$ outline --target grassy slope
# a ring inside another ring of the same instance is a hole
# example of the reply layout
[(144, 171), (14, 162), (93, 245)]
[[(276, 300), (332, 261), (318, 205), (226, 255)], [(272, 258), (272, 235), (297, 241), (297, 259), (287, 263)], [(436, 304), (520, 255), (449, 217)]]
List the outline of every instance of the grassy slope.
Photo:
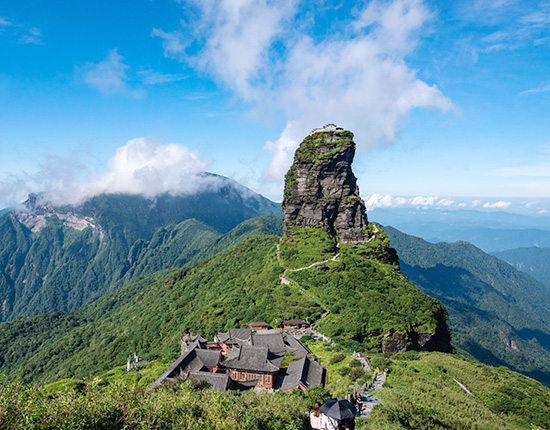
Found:
[[(296, 282), (331, 311), (331, 315), (321, 323), (320, 329), (330, 336), (337, 336), (351, 341), (356, 347), (371, 348), (382, 350), (384, 342), (383, 330), (393, 330), (403, 334), (411, 341), (414, 336), (413, 332), (433, 334), (436, 330), (437, 322), (445, 319), (445, 311), (439, 302), (421, 292), (405, 278), (397, 266), (384, 264), (372, 257), (383, 251), (384, 243), (378, 239), (370, 243), (352, 248), (342, 244), (338, 261), (330, 261), (320, 266), (315, 266), (309, 269), (295, 272), (288, 271), (286, 276)], [(298, 268), (307, 266), (314, 262), (327, 260), (335, 255), (335, 239), (319, 228), (302, 228), (293, 230), (291, 236), (284, 237), (280, 246), (281, 263), (286, 268)], [(438, 345), (434, 348), (446, 349), (444, 345)]]
[[(19, 375), (25, 380), (43, 380), (52, 381), (56, 379), (93, 374), (125, 362), (127, 355), (135, 351), (147, 359), (177, 357), (179, 350), (179, 337), (185, 329), (211, 337), (218, 331), (233, 327), (246, 326), (250, 321), (263, 320), (276, 325), (284, 319), (302, 318), (313, 315), (319, 316), (322, 311), (316, 304), (295, 290), (280, 284), (279, 277), (280, 269), (276, 261), (275, 248), (279, 238), (275, 236), (256, 236), (241, 243), (232, 249), (212, 259), (191, 268), (180, 270), (166, 277), (160, 277), (155, 283), (132, 283), (99, 300), (80, 309), (73, 316), (84, 323), (57, 338), (44, 339), (47, 333), (40, 333), (44, 342), (22, 366), (12, 367), (7, 362), (7, 369), (12, 377)], [(0, 327), (9, 332), (12, 326), (8, 324)]]
[[(416, 360), (397, 355), (392, 357), (391, 370), (387, 383), (377, 394), (383, 403), (382, 407), (376, 408), (366, 426), (360, 428), (377, 429), (479, 429), (550, 428), (550, 391), (538, 382), (504, 368), (495, 368), (465, 359), (457, 355), (437, 353), (419, 353)], [(455, 379), (467, 387), (474, 395), (468, 393), (456, 383)]]
[[(122, 368), (114, 369), (90, 380), (66, 380), (45, 386), (25, 386), (18, 383), (0, 384), (0, 427), (5, 428), (29, 428), (29, 422), (39, 428), (52, 427), (151, 428), (236, 429), (307, 429), (307, 420), (303, 412), (305, 408), (310, 408), (314, 401), (349, 394), (356, 376), (361, 383), (371, 379), (372, 373), (358, 368), (345, 349), (332, 347), (324, 342), (307, 341), (308, 347), (318, 355), (320, 363), (329, 367), (329, 379), (328, 390), (314, 389), (305, 394), (297, 392), (285, 395), (281, 393), (257, 395), (251, 392), (241, 395), (222, 393), (206, 388), (204, 384), (178, 383), (164, 386), (152, 392), (145, 392), (139, 388), (147, 385), (169, 364), (160, 362), (153, 362), (142, 365), (142, 372), (126, 374)], [(374, 393), (382, 400), (382, 405), (376, 407), (368, 419), (357, 419), (357, 429), (454, 429), (458, 430), (471, 429), (539, 429), (550, 428), (550, 390), (538, 382), (504, 368), (495, 368), (471, 361), (454, 354), (409, 352), (404, 354), (370, 356), (374, 366), (391, 368), (384, 388)], [(470, 393), (461, 388), (457, 381), (466, 387)]]
[(500, 260), (465, 242), (432, 244), (414, 236), (409, 236), (387, 226), (387, 231), (400, 257), (402, 271), (425, 292), (441, 300), (449, 312), (449, 323), (453, 333), (453, 344), (463, 354), (491, 365), (505, 365), (550, 385), (550, 294), (546, 288), (532, 278)]

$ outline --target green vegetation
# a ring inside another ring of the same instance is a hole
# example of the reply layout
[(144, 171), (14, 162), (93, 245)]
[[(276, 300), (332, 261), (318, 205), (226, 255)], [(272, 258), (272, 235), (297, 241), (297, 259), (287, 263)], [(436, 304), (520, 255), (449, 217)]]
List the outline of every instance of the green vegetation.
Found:
[(529, 274), (542, 283), (550, 290), (550, 266), (548, 263), (550, 260), (550, 248), (544, 248), (537, 246), (533, 246), (531, 247), (519, 248), (498, 252), (494, 252), (493, 255), (511, 264), (519, 270)]
[[(199, 193), (192, 196), (160, 196), (154, 199), (124, 195), (104, 195), (95, 197), (78, 208), (57, 208), (58, 214), (70, 214), (88, 218), (96, 226), (86, 228), (81, 231), (62, 225), (58, 215), (49, 216), (47, 225), (35, 234), (18, 220), (14, 213), (5, 213), (0, 218), (0, 322), (26, 316), (58, 311), (71, 311), (114, 290), (135, 277), (167, 268), (177, 268), (195, 263), (224, 250), (251, 234), (279, 233), (280, 227), (274, 227), (275, 219), (258, 228), (248, 227), (251, 231), (230, 231), (248, 218), (264, 214), (282, 215), (278, 205), (228, 182), (220, 191)], [(47, 216), (50, 210), (39, 207), (35, 211), (38, 216)]]
[(241, 394), (230, 392), (222, 393), (211, 389), (205, 384), (196, 384), (192, 382), (169, 384), (151, 392), (129, 387), (124, 384), (107, 384), (98, 378), (91, 382), (78, 385), (67, 390), (54, 393), (41, 386), (25, 386), (20, 383), (0, 384), (0, 428), (5, 429), (161, 429), (255, 430), (297, 430), (307, 428), (304, 409), (312, 403), (310, 399), (298, 393), (288, 395), (281, 393), (259, 395), (253, 392)]
[[(314, 163), (317, 161), (332, 159), (338, 153), (344, 152), (345, 148), (353, 144), (353, 133), (349, 131), (326, 131), (312, 134), (306, 137), (295, 152), (295, 160), (304, 163)], [(329, 142), (322, 137), (325, 136), (336, 136), (340, 138), (330, 142)]]
[(547, 288), (530, 277), (501, 260), (465, 242), (431, 244), (419, 238), (404, 234), (388, 226), (387, 232), (400, 257), (401, 269), (407, 277), (426, 293), (442, 301), (449, 313), (449, 324), (453, 333), (453, 344), (459, 352), (470, 358), (474, 358), (484, 363), (499, 366), (503, 365), (532, 377), (550, 386), (550, 306)]
[[(421, 353), (412, 360), (405, 354), (386, 357), (386, 361), (390, 367), (389, 377), (385, 385), (376, 395), (383, 401), (383, 406), (375, 409), (364, 428), (373, 429), (471, 429), (527, 429), (550, 428), (550, 398), (548, 389), (539, 383), (502, 367), (495, 368), (465, 359), (457, 355), (437, 353)], [(471, 393), (465, 391), (457, 382), (465, 386)]]
[(361, 248), (355, 249), (341, 244), (339, 260), (298, 272), (288, 272), (287, 276), (316, 297), (332, 311), (330, 317), (323, 321), (319, 328), (326, 335), (339, 338), (338, 342), (357, 348), (382, 351), (385, 346), (384, 330), (394, 331), (404, 334), (408, 341), (414, 343), (412, 337), (420, 333), (434, 334), (445, 314), (444, 309), (438, 301), (425, 295), (409, 282), (396, 266), (384, 264), (374, 259), (361, 256)]
[(313, 263), (326, 260), (334, 257), (337, 249), (336, 247), (337, 243), (335, 238), (327, 233), (323, 228), (304, 228), (290, 227), (286, 235), (282, 239), (280, 245), (280, 257), (282, 266), (287, 269), (294, 269), (307, 266)]
[[(217, 332), (237, 327), (247, 327), (251, 321), (265, 321), (276, 327), (285, 319), (319, 318), (323, 312), (321, 308), (294, 288), (281, 284), (279, 277), (281, 270), (276, 259), (277, 236), (256, 236), (242, 242), (228, 251), (193, 267), (175, 271), (169, 275), (158, 273), (147, 278), (131, 282), (112, 293), (68, 315), (59, 313), (0, 324), (0, 357), (7, 357), (0, 368), (11, 379), (19, 377), (24, 381), (37, 381), (52, 382), (59, 379), (89, 377), (126, 362), (127, 355), (134, 351), (147, 360), (176, 358), (179, 353), (179, 338), (185, 329), (212, 338)], [(46, 323), (54, 330), (40, 330), (40, 325)]]

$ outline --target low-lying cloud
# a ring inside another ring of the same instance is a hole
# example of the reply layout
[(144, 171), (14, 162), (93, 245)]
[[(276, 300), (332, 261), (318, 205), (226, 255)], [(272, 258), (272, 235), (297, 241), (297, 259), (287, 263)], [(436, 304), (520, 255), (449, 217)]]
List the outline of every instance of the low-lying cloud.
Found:
[(8, 193), (10, 189), (24, 190), (26, 192), (41, 192), (45, 201), (54, 205), (77, 205), (90, 198), (104, 193), (140, 195), (151, 197), (165, 193), (177, 195), (193, 194), (200, 191), (217, 189), (221, 184), (218, 178), (212, 175), (204, 174), (209, 162), (199, 158), (198, 153), (180, 144), (162, 144), (157, 138), (141, 137), (131, 140), (117, 149), (114, 155), (108, 160), (106, 168), (98, 173), (78, 174), (86, 169), (80, 162), (77, 154), (73, 154), (67, 158), (49, 157), (45, 160), (39, 173), (32, 176), (10, 177), (0, 184), (0, 190), (4, 196), (13, 199)]
[(421, 0), (370, 1), (352, 10), (349, 19), (322, 37), (314, 33), (316, 13), (311, 11), (311, 26), (298, 13), (298, 1), (243, 0), (238, 2), (227, 0), (221, 2), (189, 0), (182, 3), (198, 12), (195, 16), (187, 14), (184, 27), (171, 32), (155, 29), (152, 35), (162, 38), (166, 56), (172, 57), (208, 74), (238, 96), (270, 115), (281, 113), (287, 120), (285, 128), (277, 140), (266, 143), (264, 148), (271, 153), (271, 160), (264, 172), (264, 179), (281, 180), (291, 163), (292, 156), (300, 141), (312, 128), (331, 122), (354, 131), (359, 149), (365, 150), (395, 141), (411, 110), (420, 107), (432, 108), (445, 112), (455, 108), (435, 85), (423, 82), (405, 60), (419, 43), (421, 33), (433, 16)]
[(457, 208), (463, 209), (468, 208), (501, 209), (509, 209), (513, 202), (501, 200), (494, 202), (483, 202), (477, 199), (470, 202), (466, 202), (462, 201), (458, 202), (452, 199), (445, 198), (441, 198), (437, 196), (425, 196), (405, 197), (377, 194), (373, 194), (366, 197), (365, 200), (367, 211), (379, 208), (404, 208), (408, 207), (415, 208), (432, 208), (436, 209)]

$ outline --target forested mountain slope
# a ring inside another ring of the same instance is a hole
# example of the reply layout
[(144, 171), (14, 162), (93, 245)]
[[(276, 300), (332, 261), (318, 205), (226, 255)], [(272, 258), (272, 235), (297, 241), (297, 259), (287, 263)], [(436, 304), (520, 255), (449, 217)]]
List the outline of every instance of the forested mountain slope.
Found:
[(492, 253), (497, 257), (511, 264), (519, 270), (529, 274), (547, 286), (550, 291), (550, 248), (545, 248), (533, 246), (532, 247), (518, 248)]
[(442, 301), (449, 314), (449, 324), (453, 333), (453, 344), (461, 353), (485, 363), (498, 366), (504, 365), (539, 380), (547, 385), (550, 385), (550, 291), (533, 278), (494, 256), (489, 255), (469, 243), (463, 242), (433, 244), (417, 237), (404, 234), (393, 228), (385, 227), (388, 235), (400, 258), (400, 266), (404, 274), (424, 292)]
[[(171, 267), (179, 267), (214, 254), (219, 245), (231, 246), (231, 236), (222, 236), (247, 219), (263, 215), (281, 216), (280, 206), (230, 180), (223, 178), (224, 186), (216, 190), (185, 196), (162, 195), (152, 199), (127, 195), (99, 195), (77, 207), (54, 207), (41, 203), (37, 196), (31, 196), (24, 211), (13, 211), (0, 216), (0, 321), (6, 321), (14, 318), (56, 311), (70, 311), (118, 287), (134, 277)], [(276, 228), (263, 233), (279, 233)]]

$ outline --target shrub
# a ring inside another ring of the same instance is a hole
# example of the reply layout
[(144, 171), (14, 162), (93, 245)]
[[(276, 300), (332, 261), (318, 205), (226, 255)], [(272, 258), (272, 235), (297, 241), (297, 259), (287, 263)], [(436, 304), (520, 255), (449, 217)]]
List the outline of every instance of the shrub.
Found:
[(355, 359), (354, 359), (350, 362), (349, 367), (354, 368), (361, 368), (362, 366), (361, 362), (359, 360)]
[(358, 379), (364, 376), (365, 375), (365, 371), (362, 368), (358, 367), (353, 367), (355, 368), (351, 368), (349, 372), (349, 376), (353, 379)]
[(343, 354), (339, 353), (335, 355), (330, 359), (330, 364), (335, 364), (341, 362), (343, 359), (344, 361), (345, 355)]

